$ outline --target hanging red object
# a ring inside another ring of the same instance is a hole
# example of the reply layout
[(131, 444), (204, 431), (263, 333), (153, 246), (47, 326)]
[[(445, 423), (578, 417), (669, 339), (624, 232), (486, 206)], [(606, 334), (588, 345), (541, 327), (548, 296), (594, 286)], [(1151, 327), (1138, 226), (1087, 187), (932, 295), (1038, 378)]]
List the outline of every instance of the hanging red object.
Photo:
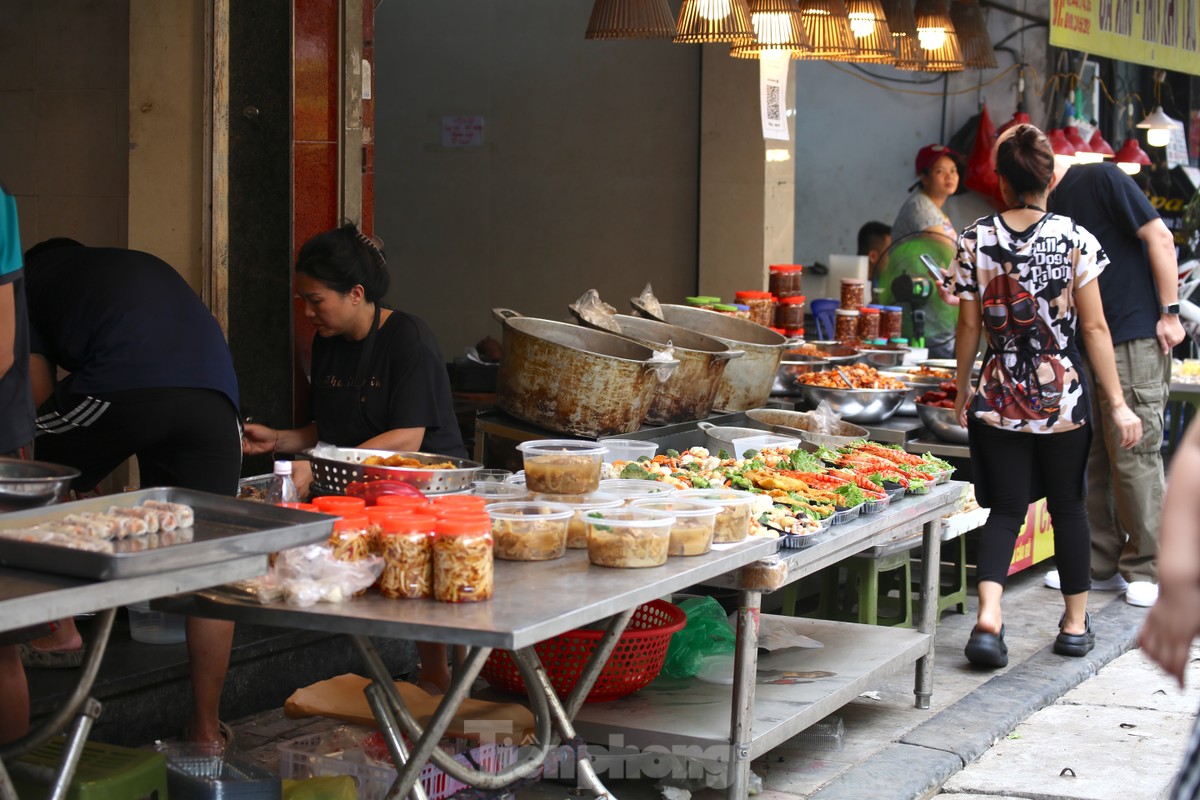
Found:
[(1114, 154), (1113, 148), (1103, 137), (1098, 127), (1093, 133), (1088, 143), (1090, 148), (1093, 153), (1099, 154), (1104, 158), (1112, 158)]
[(968, 157), (964, 182), (968, 188), (981, 194), (998, 209), (1002, 210), (1005, 206), (1000, 194), (999, 184), (992, 160), (992, 151), (996, 142), (997, 134), (994, 129), (985, 102), (982, 106), (974, 143)]
[(1055, 155), (1067, 157), (1073, 161), (1075, 159), (1076, 147), (1070, 143), (1061, 128), (1055, 128), (1047, 132), (1047, 136)]
[(1012, 127), (1019, 124), (1027, 124), (1031, 123), (1031, 119), (1028, 113), (1021, 111), (1016, 111), (1010, 119), (1001, 126), (996, 132), (997, 136)]

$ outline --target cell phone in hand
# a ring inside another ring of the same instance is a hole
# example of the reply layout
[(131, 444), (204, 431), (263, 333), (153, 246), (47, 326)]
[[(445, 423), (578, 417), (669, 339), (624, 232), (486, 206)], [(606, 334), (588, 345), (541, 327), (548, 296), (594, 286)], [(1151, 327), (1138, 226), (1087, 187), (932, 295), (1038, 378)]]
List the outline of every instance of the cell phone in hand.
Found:
[(927, 254), (921, 254), (920, 259), (923, 264), (931, 274), (936, 281), (940, 284), (944, 283), (946, 277), (942, 268)]

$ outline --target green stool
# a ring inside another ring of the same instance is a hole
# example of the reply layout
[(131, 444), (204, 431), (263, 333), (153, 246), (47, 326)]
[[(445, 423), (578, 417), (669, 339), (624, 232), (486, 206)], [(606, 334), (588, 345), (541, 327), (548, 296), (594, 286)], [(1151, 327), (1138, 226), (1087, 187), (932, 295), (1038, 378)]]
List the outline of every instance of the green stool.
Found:
[[(882, 556), (857, 555), (822, 571), (820, 601), (816, 616), (826, 619), (899, 627), (912, 627), (911, 564), (908, 550)], [(898, 595), (895, 599), (889, 595), (894, 589)]]
[[(92, 742), (87, 742), (85, 746), (68, 791), (68, 800), (165, 800), (168, 791), (165, 758), (161, 753), (149, 750), (132, 749)], [(14, 765), (26, 764), (44, 770), (56, 769), (62, 757), (64, 740), (57, 736), (16, 761)], [(12, 777), (19, 797), (23, 800), (35, 800), (49, 795), (50, 785), (28, 781), (17, 767)]]
[(967, 607), (967, 580), (966, 537), (965, 532), (949, 541), (943, 540), (943, 552), (949, 559), (942, 562), (942, 576), (940, 581), (937, 608), (939, 621), (943, 612), (950, 608), (955, 608), (959, 614), (965, 614)]

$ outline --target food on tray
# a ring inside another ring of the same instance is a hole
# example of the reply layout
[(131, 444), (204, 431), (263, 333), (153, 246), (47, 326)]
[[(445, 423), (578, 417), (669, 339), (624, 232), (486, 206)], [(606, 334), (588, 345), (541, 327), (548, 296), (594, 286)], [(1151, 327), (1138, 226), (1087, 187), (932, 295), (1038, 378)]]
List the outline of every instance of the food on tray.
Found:
[(142, 520), (147, 524), (147, 533), (153, 533), (161, 531), (170, 531), (179, 527), (178, 522), (174, 514), (168, 510), (160, 510), (142, 505), (129, 507), (113, 506), (108, 509), (108, 513), (118, 515), (135, 517)]
[(916, 376), (935, 378), (942, 380), (951, 381), (955, 378), (954, 371), (923, 365), (910, 369), (909, 374)]
[(386, 598), (432, 598), (433, 563), (432, 548), (432, 537), (428, 531), (387, 532), (382, 536), (381, 545), (384, 566), (379, 581), (380, 593)]
[(173, 531), (157, 533), (117, 540), (113, 542), (113, 551), (117, 553), (137, 552), (191, 542), (194, 537), (194, 528), (181, 528)]
[(91, 538), (80, 534), (72, 527), (61, 527), (49, 523), (42, 526), (0, 530), (0, 538), (23, 542), (51, 545), (92, 552), (105, 553), (115, 553), (113, 542), (107, 540)]
[(840, 368), (840, 375), (838, 370), (834, 370), (803, 374), (796, 377), (798, 383), (826, 388), (841, 389), (849, 389), (842, 375), (846, 377), (855, 389), (908, 389), (904, 382), (885, 376), (871, 366), (863, 364), (855, 364)]
[(419, 459), (399, 454), (395, 454), (387, 457), (374, 455), (366, 457), (361, 463), (367, 466), (381, 466), (397, 468), (422, 469), (456, 469), (456, 463), (449, 461), (430, 463), (423, 463)]
[(546, 455), (526, 456), (524, 461), (526, 484), (531, 491), (543, 493), (580, 494), (591, 492), (598, 488), (600, 479), (600, 460), (590, 455), (576, 455), (568, 453)]
[(433, 540), (434, 571), (433, 576), (434, 599), (445, 602), (471, 602), (488, 600), (492, 596), (494, 580), (493, 567), (493, 543), (490, 531), (449, 533), (439, 528)]
[(145, 500), (142, 505), (145, 508), (153, 509), (162, 513), (168, 513), (174, 515), (178, 527), (185, 528), (194, 526), (194, 514), (193, 510), (189, 505), (162, 501), (150, 500)]
[(942, 408), (954, 408), (957, 397), (957, 389), (956, 384), (950, 381), (944, 381), (938, 385), (938, 390), (930, 390), (919, 397), (915, 402), (925, 405)]

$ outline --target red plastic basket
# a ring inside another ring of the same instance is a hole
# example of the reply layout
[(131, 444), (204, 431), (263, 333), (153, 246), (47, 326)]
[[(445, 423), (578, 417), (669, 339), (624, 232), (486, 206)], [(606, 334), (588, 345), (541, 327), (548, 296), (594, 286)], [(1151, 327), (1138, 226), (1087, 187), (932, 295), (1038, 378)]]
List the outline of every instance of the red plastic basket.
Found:
[[(637, 609), (587, 697), (585, 702), (602, 702), (616, 699), (637, 691), (655, 679), (661, 670), (672, 635), (683, 628), (686, 622), (686, 614), (676, 606), (661, 600), (655, 600)], [(577, 629), (537, 644), (534, 648), (544, 666), (551, 684), (561, 698), (566, 698), (575, 685), (592, 652), (603, 635), (603, 631)], [(511, 652), (495, 649), (485, 663), (481, 675), (496, 689), (517, 694), (526, 694), (526, 688)]]

